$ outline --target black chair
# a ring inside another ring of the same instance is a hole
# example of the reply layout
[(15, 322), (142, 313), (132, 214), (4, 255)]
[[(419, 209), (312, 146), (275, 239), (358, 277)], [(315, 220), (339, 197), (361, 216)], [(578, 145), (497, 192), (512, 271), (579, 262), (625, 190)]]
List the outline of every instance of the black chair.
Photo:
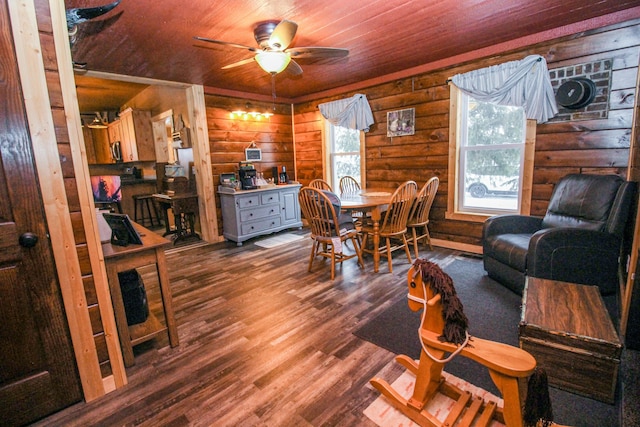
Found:
[(488, 219), (483, 225), (483, 263), (488, 275), (518, 294), (522, 294), (526, 276), (598, 286), (603, 295), (614, 293), (618, 285), (619, 262), (625, 231), (636, 192), (636, 183), (625, 181), (617, 175), (602, 175), (572, 174), (564, 177), (558, 182), (552, 194), (545, 217), (514, 215), (500, 215)]

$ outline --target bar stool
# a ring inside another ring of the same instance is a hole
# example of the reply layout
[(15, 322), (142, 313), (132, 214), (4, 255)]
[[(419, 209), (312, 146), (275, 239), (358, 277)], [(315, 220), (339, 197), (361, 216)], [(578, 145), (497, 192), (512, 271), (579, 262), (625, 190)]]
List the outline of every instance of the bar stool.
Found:
[[(152, 194), (141, 194), (137, 195), (133, 195), (134, 205), (134, 221), (144, 226), (148, 222), (151, 227), (155, 227), (155, 221), (157, 221), (160, 226), (160, 221), (156, 206), (154, 202), (154, 198)], [(151, 209), (153, 209), (153, 215), (151, 210)]]

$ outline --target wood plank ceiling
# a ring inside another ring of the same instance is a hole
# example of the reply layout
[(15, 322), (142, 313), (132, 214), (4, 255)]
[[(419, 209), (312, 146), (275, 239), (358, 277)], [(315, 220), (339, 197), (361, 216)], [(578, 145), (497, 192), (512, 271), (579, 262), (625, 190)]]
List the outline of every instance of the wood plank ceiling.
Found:
[[(271, 77), (254, 62), (226, 70), (220, 67), (253, 56), (250, 51), (194, 40), (195, 35), (258, 48), (252, 32), (257, 22), (286, 19), (297, 22), (298, 28), (292, 47), (312, 46), (349, 48), (348, 58), (312, 60), (298, 59), (304, 73), (297, 77), (284, 72), (276, 75), (276, 91), (279, 98), (291, 101), (335, 88), (355, 85), (458, 56), (463, 59), (472, 52), (501, 44), (508, 48), (510, 43), (547, 32), (549, 38), (562, 35), (562, 28), (582, 21), (585, 29), (640, 17), (640, 0), (377, 0), (362, 1), (346, 0), (299, 0), (295, 1), (235, 0), (193, 0), (186, 2), (171, 0), (123, 0), (115, 9), (96, 19), (80, 24), (72, 53), (75, 62), (86, 63), (87, 70), (190, 83), (263, 96), (271, 96)], [(66, 0), (66, 8), (102, 6), (110, 0)]]

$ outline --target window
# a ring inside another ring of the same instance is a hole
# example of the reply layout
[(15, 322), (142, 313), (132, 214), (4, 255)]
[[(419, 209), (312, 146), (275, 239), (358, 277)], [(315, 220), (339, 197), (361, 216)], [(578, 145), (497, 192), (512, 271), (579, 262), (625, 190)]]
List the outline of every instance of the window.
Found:
[(362, 187), (364, 187), (364, 137), (362, 131), (347, 128), (333, 125), (325, 120), (325, 150), (326, 156), (325, 161), (326, 167), (325, 174), (325, 178), (330, 184), (334, 190), (338, 191), (340, 179), (344, 176), (349, 175), (355, 178)]
[(451, 219), (462, 219), (482, 221), (488, 216), (506, 213), (529, 213), (535, 120), (528, 124), (522, 107), (503, 106), (487, 102), (480, 102), (458, 90), (455, 86), (451, 84), (451, 109), (449, 171), (449, 202), (447, 217)]

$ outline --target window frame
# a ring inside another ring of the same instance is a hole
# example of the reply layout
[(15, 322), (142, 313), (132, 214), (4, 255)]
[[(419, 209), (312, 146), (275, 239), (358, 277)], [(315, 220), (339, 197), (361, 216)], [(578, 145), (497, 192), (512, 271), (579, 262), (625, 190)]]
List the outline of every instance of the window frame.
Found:
[[(336, 126), (331, 123), (327, 120), (323, 118), (324, 126), (322, 127), (323, 141), (323, 179), (328, 182), (335, 191), (338, 191), (339, 186), (339, 182), (334, 182), (333, 175), (334, 164), (333, 159), (341, 154), (335, 154), (333, 150), (334, 144), (334, 132), (333, 130)], [(360, 182), (361, 188), (366, 188), (366, 173), (365, 150), (365, 132), (361, 130), (359, 132), (360, 175)]]
[[(462, 92), (454, 85), (450, 83), (450, 110), (448, 172), (448, 200), (445, 215), (446, 219), (476, 222), (483, 222), (488, 218), (495, 215), (495, 213), (470, 211), (463, 210), (458, 204), (459, 192), (462, 187), (460, 177), (460, 136), (459, 125), (463, 119), (460, 109), (462, 102)], [(535, 151), (536, 127), (536, 121), (528, 118), (525, 125), (525, 134), (524, 157), (522, 167), (522, 181), (520, 197), (520, 211), (515, 213), (530, 215), (531, 206), (532, 180)]]

